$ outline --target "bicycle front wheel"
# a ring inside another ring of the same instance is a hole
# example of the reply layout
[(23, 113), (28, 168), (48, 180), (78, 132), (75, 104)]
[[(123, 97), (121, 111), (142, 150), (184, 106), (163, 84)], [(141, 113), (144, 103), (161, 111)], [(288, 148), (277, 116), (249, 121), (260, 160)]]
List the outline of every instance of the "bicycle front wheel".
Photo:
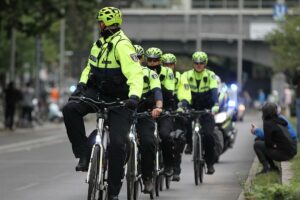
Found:
[(135, 192), (135, 154), (133, 146), (133, 144), (130, 148), (129, 158), (127, 164), (126, 180), (127, 184), (127, 199), (130, 200), (134, 200)]
[(194, 173), (194, 177), (195, 185), (198, 185), (199, 183), (200, 171), (200, 167), (199, 152), (200, 154), (199, 149), (199, 139), (198, 137), (194, 137), (193, 150), (193, 159)]
[(97, 181), (99, 177), (99, 169), (100, 151), (100, 147), (97, 145), (95, 145), (91, 157), (90, 168), (90, 172), (88, 186), (88, 195), (87, 200), (98, 200), (99, 198), (100, 193), (99, 192), (98, 182)]
[(198, 156), (199, 160), (199, 179), (200, 183), (203, 183), (204, 173), (205, 162), (203, 156), (203, 148), (202, 143), (202, 139), (200, 136), (198, 144), (199, 146), (199, 158)]

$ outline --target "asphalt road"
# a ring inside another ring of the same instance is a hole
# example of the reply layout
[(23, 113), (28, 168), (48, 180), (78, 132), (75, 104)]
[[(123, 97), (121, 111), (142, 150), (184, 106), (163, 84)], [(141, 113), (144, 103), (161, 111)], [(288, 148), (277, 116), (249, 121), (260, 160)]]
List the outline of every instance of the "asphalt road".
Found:
[[(84, 182), (86, 173), (77, 173), (73, 170), (78, 161), (73, 158), (70, 145), (66, 136), (63, 126), (59, 125), (43, 130), (34, 130), (29, 133), (25, 133), (9, 134), (11, 133), (0, 134), (0, 200), (35, 200), (39, 199), (48, 200), (82, 200), (86, 199), (87, 193), (87, 184)], [(184, 155), (182, 166), (181, 182), (171, 182), (171, 188), (160, 193), (159, 199), (171, 200), (182, 200), (180, 199), (197, 200), (236, 200), (241, 191), (240, 181), (246, 178), (254, 157), (253, 147), (252, 149), (253, 137), (249, 132), (251, 121), (259, 125), (260, 117), (256, 114), (246, 115), (245, 122), (237, 123), (238, 131), (238, 136), (234, 148), (229, 150), (220, 158), (220, 162), (215, 165), (216, 172), (213, 176), (205, 175), (204, 179), (204, 183), (199, 186), (194, 186), (193, 167), (191, 157)], [(124, 186), (119, 199), (126, 199), (126, 190)], [(142, 194), (139, 199), (149, 199), (149, 195)], [(92, 125), (87, 126), (88, 131), (92, 129)]]

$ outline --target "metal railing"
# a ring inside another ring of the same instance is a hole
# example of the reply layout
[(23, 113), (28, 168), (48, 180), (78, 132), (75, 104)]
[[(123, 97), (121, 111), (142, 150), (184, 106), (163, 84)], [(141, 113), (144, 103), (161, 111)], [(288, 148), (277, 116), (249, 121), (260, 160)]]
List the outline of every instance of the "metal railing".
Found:
[[(203, 8), (208, 9), (212, 8), (225, 9), (231, 9), (238, 8), (239, 0), (185, 0), (187, 1), (181, 0), (139, 0), (125, 1), (121, 1), (111, 0), (112, 5), (122, 8), (143, 8), (160, 9), (164, 8), (165, 9), (181, 9), (187, 6), (183, 5), (191, 2), (191, 8)], [(244, 0), (244, 8), (249, 9), (259, 9), (272, 8), (277, 1), (278, 0)], [(284, 0), (288, 8), (299, 7), (300, 5), (300, 0)]]
[[(192, 8), (238, 8), (238, 0), (192, 0)], [(272, 8), (273, 6), (276, 2), (276, 0), (244, 0), (244, 8)], [(300, 1), (298, 0), (285, 0), (286, 3), (288, 7), (295, 7), (300, 5)]]

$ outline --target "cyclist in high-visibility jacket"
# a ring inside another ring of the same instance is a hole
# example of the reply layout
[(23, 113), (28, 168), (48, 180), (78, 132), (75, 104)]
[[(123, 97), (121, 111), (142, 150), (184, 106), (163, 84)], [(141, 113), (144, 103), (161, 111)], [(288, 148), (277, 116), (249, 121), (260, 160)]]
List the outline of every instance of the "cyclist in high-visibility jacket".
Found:
[[(137, 108), (143, 89), (143, 72), (132, 43), (120, 28), (122, 21), (122, 15), (119, 9), (112, 7), (105, 7), (99, 10), (97, 17), (98, 25), (101, 32), (101, 36), (97, 42), (92, 46), (87, 64), (81, 75), (77, 88), (72, 95), (77, 96), (83, 95), (98, 100), (100, 99), (109, 102), (116, 101), (116, 99), (124, 100), (126, 108), (118, 108), (112, 109), (109, 113), (110, 141), (108, 152), (109, 165), (108, 176), (108, 189), (109, 199), (117, 199), (122, 185), (121, 180), (123, 178), (126, 149), (126, 143), (132, 120), (132, 110)], [(75, 169), (78, 171), (86, 171), (88, 168), (90, 150), (88, 148), (83, 119), (83, 116), (94, 111), (90, 106), (84, 103), (80, 102), (69, 101), (63, 109), (64, 120), (68, 136), (72, 144), (73, 152), (76, 158), (80, 158), (79, 162)]]
[[(174, 181), (180, 181), (181, 166), (181, 159), (183, 151), (185, 146), (186, 140), (186, 131), (187, 121), (182, 117), (180, 118), (175, 118), (174, 117), (173, 122), (174, 139), (175, 144), (173, 145), (175, 146), (174, 151), (175, 156), (174, 157), (174, 169), (173, 167), (174, 173), (172, 179)], [(178, 99), (177, 95), (179, 86), (182, 86), (189, 87), (187, 80), (185, 80), (181, 79), (181, 73), (175, 70), (177, 60), (175, 55), (171, 53), (166, 53), (164, 54), (163, 54), (161, 59), (162, 63), (163, 66), (168, 67), (172, 69), (175, 79), (175, 84), (174, 97), (176, 100), (177, 109), (180, 111), (183, 108), (178, 107)], [(189, 100), (192, 97), (188, 97)]]
[[(155, 156), (155, 135), (154, 137), (155, 126), (154, 119), (158, 117), (162, 111), (163, 103), (162, 93), (161, 88), (161, 84), (158, 76), (156, 72), (146, 67), (142, 67), (144, 75), (143, 92), (141, 100), (138, 106), (138, 112), (151, 111), (152, 118), (143, 118), (139, 119), (136, 126), (140, 141), (141, 159), (141, 163), (142, 177), (144, 185), (144, 193), (151, 193), (153, 190), (153, 185), (152, 174), (154, 170)], [(140, 45), (134, 45), (139, 59), (142, 65), (143, 60), (144, 50)]]
[[(192, 55), (193, 65), (194, 69), (184, 72), (182, 76), (188, 80), (192, 95), (192, 108), (199, 110), (209, 109), (213, 113), (217, 113), (219, 109), (218, 100), (218, 86), (216, 76), (214, 72), (210, 70), (206, 69), (208, 58), (207, 54), (201, 51), (197, 51)], [(215, 123), (214, 118), (212, 114), (209, 114), (202, 116), (200, 121), (203, 129), (204, 135), (205, 160), (207, 164), (207, 174), (213, 174), (215, 171), (214, 166), (213, 166), (216, 159), (216, 153), (214, 149), (215, 145), (215, 137), (214, 132)], [(192, 130), (191, 123), (189, 123), (187, 138), (188, 145), (192, 146)]]
[(137, 55), (138, 58), (141, 65), (144, 66), (144, 48), (142, 46), (138, 45), (134, 45)]
[[(162, 51), (158, 48), (152, 47), (146, 50), (146, 59), (147, 67), (155, 71), (158, 75), (161, 82), (162, 91), (163, 95), (163, 99), (164, 109), (168, 110), (172, 110), (177, 107), (176, 105), (176, 101), (174, 97), (175, 88), (176, 82), (172, 69), (162, 66), (161, 65), (161, 61)], [(173, 124), (173, 118), (171, 117), (165, 116), (158, 119), (158, 131), (161, 138), (162, 139), (161, 144), (163, 156), (164, 164), (165, 168), (164, 171), (167, 176), (173, 176), (174, 158), (174, 143), (171, 134), (172, 130), (174, 129)], [(189, 103), (191, 98), (190, 94), (190, 90), (187, 84), (179, 84), (177, 96), (182, 106), (186, 107)]]
[(181, 75), (180, 72), (175, 70), (176, 66), (176, 64), (177, 60), (175, 55), (171, 53), (165, 53), (164, 55), (163, 53), (161, 60), (162, 64), (164, 67), (168, 67), (173, 70), (173, 72), (175, 79), (176, 84), (175, 87), (175, 93), (177, 93), (180, 80)]

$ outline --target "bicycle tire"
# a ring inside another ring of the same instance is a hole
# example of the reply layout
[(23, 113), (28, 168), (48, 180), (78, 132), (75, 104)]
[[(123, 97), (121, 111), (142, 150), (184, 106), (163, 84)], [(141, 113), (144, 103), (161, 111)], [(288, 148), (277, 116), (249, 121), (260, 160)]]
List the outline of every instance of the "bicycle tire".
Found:
[(127, 181), (127, 200), (133, 200), (134, 198), (135, 182), (135, 158), (133, 157), (135, 157), (134, 153), (135, 155), (134, 149), (132, 143), (129, 148), (130, 148), (129, 158), (127, 164), (126, 183)]
[(140, 191), (141, 186), (141, 182), (142, 181), (138, 180), (136, 182), (135, 180), (134, 187), (134, 193), (133, 198), (134, 200), (138, 200), (139, 195), (141, 190)]
[(88, 185), (88, 195), (87, 200), (98, 200), (97, 196), (97, 192), (99, 192), (99, 195), (100, 197), (100, 192), (98, 191), (99, 189), (97, 185), (97, 181), (99, 177), (99, 165), (100, 151), (100, 147), (97, 145), (94, 146), (93, 154), (91, 157), (91, 163), (89, 180)]
[(194, 174), (194, 179), (196, 187), (198, 184), (199, 186), (199, 179), (200, 173), (199, 168), (200, 170), (199, 155), (199, 150), (198, 146), (199, 142), (197, 141), (199, 141), (198, 137), (196, 137), (194, 138), (193, 151), (193, 158)]
[(199, 179), (200, 183), (203, 183), (204, 175), (204, 169), (205, 165), (203, 157), (203, 154), (202, 139), (200, 135), (199, 141), (198, 145), (199, 143)]
[(159, 177), (159, 182), (160, 180), (159, 186), (159, 190), (162, 191), (164, 190), (165, 176), (166, 175), (160, 174)]
[(165, 183), (166, 189), (170, 189), (171, 179), (171, 177), (167, 177), (166, 175), (165, 179)]
[(155, 194), (158, 198), (159, 197), (160, 189), (160, 183), (161, 183), (160, 179), (160, 175), (156, 175), (155, 178)]

